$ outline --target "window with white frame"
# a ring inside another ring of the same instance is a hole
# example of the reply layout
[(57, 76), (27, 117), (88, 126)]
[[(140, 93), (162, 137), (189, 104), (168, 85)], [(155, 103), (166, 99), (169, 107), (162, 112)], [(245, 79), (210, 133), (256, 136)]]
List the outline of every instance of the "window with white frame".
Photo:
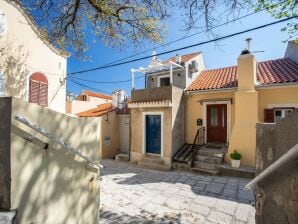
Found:
[(158, 85), (159, 87), (166, 86), (170, 86), (170, 77), (168, 76), (162, 76), (158, 78), (160, 79), (159, 80)]
[(275, 123), (278, 122), (283, 118), (293, 111), (293, 108), (278, 108), (274, 109), (274, 121)]

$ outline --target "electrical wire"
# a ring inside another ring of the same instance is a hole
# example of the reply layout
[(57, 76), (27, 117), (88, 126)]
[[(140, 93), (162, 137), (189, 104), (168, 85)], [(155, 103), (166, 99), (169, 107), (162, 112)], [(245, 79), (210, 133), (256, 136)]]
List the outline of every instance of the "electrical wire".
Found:
[[(171, 50), (158, 53), (154, 56), (160, 56), (166, 54), (172, 53), (178, 51), (183, 50), (194, 47), (207, 44), (213, 42), (215, 42), (221, 40), (230, 38), (238, 35), (257, 30), (264, 28), (281, 23), (298, 17), (297, 15), (291, 17), (283, 19), (277, 21), (252, 28), (238, 32), (224, 36), (201, 42), (190, 45), (184, 47), (178, 48)], [(76, 72), (68, 73), (68, 75), (80, 74), (89, 72), (99, 70), (105, 69), (113, 67), (134, 62), (139, 61), (150, 58), (153, 56), (149, 55), (151, 56), (146, 56), (127, 61), (117, 63), (104, 66), (95, 67), (95, 68), (81, 70)]]
[[(256, 12), (253, 12), (245, 15), (218, 25), (202, 31), (183, 37), (177, 39), (160, 45), (154, 47), (138, 53), (116, 60), (106, 64), (100, 66), (106, 66), (117, 63), (122, 61), (145, 53), (150, 52), (159, 48), (181, 41), (197, 35), (203, 33), (208, 32), (214, 29), (221, 27), (230, 23), (235, 22), (242, 19), (250, 16), (261, 12), (268, 9), (276, 6), (285, 2), (287, 1), (282, 1), (284, 2), (277, 3), (271, 6), (266, 7)], [(73, 74), (75, 73), (71, 73), (69, 74)]]

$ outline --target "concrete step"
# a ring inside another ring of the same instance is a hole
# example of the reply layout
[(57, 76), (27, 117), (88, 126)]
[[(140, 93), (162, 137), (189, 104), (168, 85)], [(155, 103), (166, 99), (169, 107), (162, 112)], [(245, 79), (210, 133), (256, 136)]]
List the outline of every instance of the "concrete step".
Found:
[(204, 162), (216, 164), (220, 165), (222, 162), (222, 157), (220, 158), (221, 157), (208, 156), (200, 155), (196, 155), (196, 161), (200, 162)]
[(117, 154), (115, 157), (115, 160), (120, 161), (128, 161), (129, 159), (129, 155), (125, 153), (119, 153), (121, 154)]
[(201, 162), (195, 161), (193, 165), (194, 165), (195, 168), (199, 168), (209, 170), (219, 170), (219, 164), (209, 163), (205, 162)]
[(192, 171), (206, 174), (213, 175), (217, 175), (219, 172), (219, 170), (212, 170), (200, 168), (194, 167), (190, 169), (192, 170)]
[(141, 160), (141, 162), (155, 164), (160, 165), (164, 165), (164, 161), (158, 156), (152, 155), (145, 155)]
[(163, 164), (151, 163), (150, 161), (146, 161), (142, 160), (138, 162), (138, 166), (142, 168), (154, 169), (155, 170), (167, 171), (171, 170), (171, 167), (167, 166)]
[(206, 156), (221, 158), (221, 160), (224, 156), (225, 152), (221, 151), (223, 150), (209, 149), (200, 149), (198, 150), (197, 151), (197, 155)]

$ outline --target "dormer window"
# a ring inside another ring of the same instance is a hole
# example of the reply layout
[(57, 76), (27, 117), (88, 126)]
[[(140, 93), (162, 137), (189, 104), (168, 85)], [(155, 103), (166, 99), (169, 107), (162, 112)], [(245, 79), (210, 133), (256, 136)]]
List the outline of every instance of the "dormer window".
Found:
[(167, 74), (167, 76), (160, 76), (158, 80), (158, 87), (169, 86), (170, 86), (170, 78)]

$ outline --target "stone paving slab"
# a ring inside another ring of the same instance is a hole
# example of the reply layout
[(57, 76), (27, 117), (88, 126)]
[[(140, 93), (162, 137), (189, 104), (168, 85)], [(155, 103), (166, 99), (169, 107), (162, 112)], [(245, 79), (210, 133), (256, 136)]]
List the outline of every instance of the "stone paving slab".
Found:
[(246, 183), (250, 181), (249, 179), (230, 177), (207, 176), (189, 172), (171, 171), (165, 172), (139, 168), (128, 163), (110, 160), (102, 160), (104, 167), (101, 173), (100, 206), (100, 223), (115, 223), (119, 224), (148, 223), (193, 223), (220, 224), (229, 223), (254, 224), (255, 209), (250, 205), (255, 201), (252, 193), (243, 189)]

